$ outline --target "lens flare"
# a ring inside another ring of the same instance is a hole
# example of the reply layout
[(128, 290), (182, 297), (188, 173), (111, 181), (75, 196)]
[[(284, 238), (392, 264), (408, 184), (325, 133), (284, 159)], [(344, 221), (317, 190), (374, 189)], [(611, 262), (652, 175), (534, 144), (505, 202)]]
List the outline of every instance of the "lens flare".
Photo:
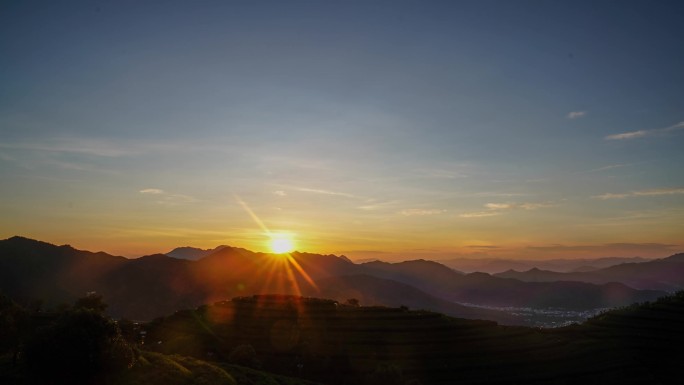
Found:
[(282, 236), (274, 236), (270, 241), (270, 248), (273, 253), (278, 254), (288, 253), (294, 250), (294, 244), (292, 240), (286, 237)]

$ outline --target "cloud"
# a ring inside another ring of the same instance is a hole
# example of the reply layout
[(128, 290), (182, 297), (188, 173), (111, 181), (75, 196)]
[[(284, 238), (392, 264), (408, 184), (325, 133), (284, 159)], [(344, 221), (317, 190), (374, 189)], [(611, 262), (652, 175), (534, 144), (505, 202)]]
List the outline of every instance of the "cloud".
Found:
[(401, 211), (400, 210), (400, 214), (406, 216), (416, 216), (437, 215), (446, 212), (446, 210), (440, 209), (406, 209)]
[(459, 215), (460, 217), (465, 218), (472, 218), (489, 217), (493, 216), (500, 215), (500, 212), (496, 211), (481, 211), (483, 212), (478, 212), (464, 213)]
[(68, 153), (93, 156), (112, 158), (129, 155), (133, 153), (130, 149), (119, 143), (115, 143), (111, 141), (94, 139), (80, 138), (69, 138), (67, 139), (56, 139), (39, 142), (11, 143), (0, 144), (0, 148), (32, 151), (62, 153)]
[(632, 164), (611, 164), (613, 165), (609, 165), (589, 170), (585, 171), (587, 173), (591, 173), (604, 171), (623, 167), (629, 166)]
[(399, 203), (399, 201), (397, 200), (385, 201), (377, 201), (374, 199), (369, 199), (366, 203), (366, 204), (356, 207), (359, 209), (369, 211), (375, 210), (379, 210), (385, 208), (390, 207)]
[(546, 203), (488, 203), (484, 206), (491, 210), (501, 210), (516, 209), (533, 210), (546, 207), (550, 207), (553, 205)]
[(195, 198), (187, 195), (179, 194), (175, 194), (169, 193), (161, 189), (153, 188), (148, 188), (139, 191), (139, 193), (147, 195), (156, 196), (158, 204), (171, 205), (176, 205), (180, 204), (196, 202), (198, 200)]
[(483, 206), (489, 211), (485, 211), (466, 213), (460, 214), (460, 217), (467, 218), (473, 218), (486, 217), (498, 215), (503, 211), (508, 210), (520, 209), (525, 210), (535, 210), (541, 208), (552, 207), (554, 204), (546, 203), (487, 203)]
[(684, 122), (680, 122), (676, 124), (668, 127), (656, 129), (645, 130), (641, 130), (621, 133), (609, 135), (604, 138), (607, 140), (627, 140), (645, 137), (650, 136), (663, 135), (675, 131), (679, 130), (684, 129)]
[(665, 188), (661, 189), (656, 189), (640, 191), (633, 192), (633, 195), (638, 196), (656, 196), (665, 195), (684, 194), (684, 188)]
[(472, 195), (474, 196), (481, 197), (517, 197), (528, 196), (531, 194), (523, 193), (515, 193), (495, 192), (482, 192), (478, 193)]
[(622, 199), (627, 197), (631, 195), (629, 194), (619, 194), (607, 193), (602, 195), (594, 196), (593, 198), (605, 200), (614, 199)]
[(605, 200), (614, 199), (622, 199), (630, 197), (649, 196), (656, 196), (671, 195), (684, 194), (684, 188), (662, 188), (660, 189), (652, 189), (648, 190), (634, 191), (627, 193), (608, 193), (600, 195), (594, 196), (592, 198)]
[(281, 190), (277, 190), (272, 193), (278, 196), (285, 196), (287, 195), (285, 191)]
[(163, 194), (164, 192), (163, 190), (154, 188), (147, 188), (149, 189), (144, 189), (139, 191), (140, 193), (145, 194)]
[(298, 188), (294, 188), (298, 191), (319, 194), (337, 196), (341, 196), (351, 198), (361, 198), (357, 196), (352, 194), (341, 192), (332, 191), (328, 190), (320, 189), (305, 188), (302, 187)]
[(638, 131), (628, 132), (624, 133), (609, 135), (605, 137), (605, 139), (610, 140), (614, 140), (633, 139), (643, 137), (649, 134), (647, 130), (640, 130)]
[(587, 111), (571, 111), (573, 112), (569, 112), (566, 117), (569, 119), (575, 119), (583, 117), (587, 114)]
[(485, 204), (485, 207), (491, 210), (493, 210), (508, 209), (512, 207), (512, 205), (511, 204), (503, 203), (489, 203)]

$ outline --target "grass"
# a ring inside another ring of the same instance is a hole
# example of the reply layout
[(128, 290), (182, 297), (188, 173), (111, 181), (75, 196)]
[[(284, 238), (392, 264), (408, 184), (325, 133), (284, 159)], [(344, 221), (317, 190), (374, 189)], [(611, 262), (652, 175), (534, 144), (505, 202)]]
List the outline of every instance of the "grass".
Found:
[(127, 371), (112, 383), (112, 385), (232, 385), (238, 384), (234, 378), (223, 369), (210, 363), (192, 358), (176, 355), (167, 355), (151, 352), (141, 352), (135, 366)]

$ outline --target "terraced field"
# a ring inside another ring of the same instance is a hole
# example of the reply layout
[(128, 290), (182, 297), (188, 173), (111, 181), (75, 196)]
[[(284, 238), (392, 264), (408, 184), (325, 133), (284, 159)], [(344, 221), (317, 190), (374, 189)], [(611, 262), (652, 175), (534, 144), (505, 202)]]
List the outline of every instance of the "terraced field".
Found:
[(148, 324), (148, 348), (225, 360), (236, 346), (248, 344), (254, 347), (263, 369), (331, 384), (375, 383), (381, 379), (405, 382), (418, 379), (422, 384), (575, 383), (678, 383), (677, 363), (683, 358), (684, 334), (680, 328), (684, 319), (684, 292), (652, 303), (615, 310), (595, 317), (583, 324), (554, 329), (501, 326), (493, 322), (450, 318), (436, 313), (399, 308), (343, 306), (332, 301), (272, 296), (242, 298), (175, 314)]

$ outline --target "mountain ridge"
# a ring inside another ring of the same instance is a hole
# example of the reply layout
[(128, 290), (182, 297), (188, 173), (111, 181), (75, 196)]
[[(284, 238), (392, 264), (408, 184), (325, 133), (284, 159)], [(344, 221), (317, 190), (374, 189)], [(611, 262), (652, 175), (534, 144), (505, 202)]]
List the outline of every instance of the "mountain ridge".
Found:
[[(234, 247), (224, 247), (196, 261), (174, 258), (164, 254), (154, 254), (135, 259), (128, 259), (103, 253), (93, 253), (24, 238), (12, 238), (0, 242), (0, 288), (12, 296), (25, 299), (42, 298), (52, 304), (68, 301), (94, 290), (106, 297), (112, 314), (138, 319), (149, 319), (175, 311), (242, 295), (271, 293), (286, 294), (316, 293), (316, 289), (330, 292), (333, 282), (349, 289), (335, 299), (343, 301), (356, 289), (359, 297), (382, 299), (378, 304), (407, 304), (417, 307), (423, 302), (455, 316), (462, 316), (463, 310), (456, 303), (492, 307), (555, 307), (573, 309), (590, 309), (629, 305), (634, 302), (655, 299), (665, 292), (635, 290), (620, 284), (600, 285), (579, 282), (567, 283), (528, 282), (481, 273), (464, 274), (433, 261), (417, 260), (394, 264), (383, 262), (355, 264), (344, 258), (333, 255), (294, 252), (286, 256), (256, 252)], [(482, 309), (479, 318), (488, 318), (507, 323), (512, 322), (510, 314)], [(350, 276), (374, 276), (374, 280), (366, 279), (356, 288), (349, 284)], [(477, 317), (477, 311), (471, 311), (466, 316)], [(407, 284), (414, 290), (404, 290)], [(399, 293), (410, 293), (410, 298)]]

